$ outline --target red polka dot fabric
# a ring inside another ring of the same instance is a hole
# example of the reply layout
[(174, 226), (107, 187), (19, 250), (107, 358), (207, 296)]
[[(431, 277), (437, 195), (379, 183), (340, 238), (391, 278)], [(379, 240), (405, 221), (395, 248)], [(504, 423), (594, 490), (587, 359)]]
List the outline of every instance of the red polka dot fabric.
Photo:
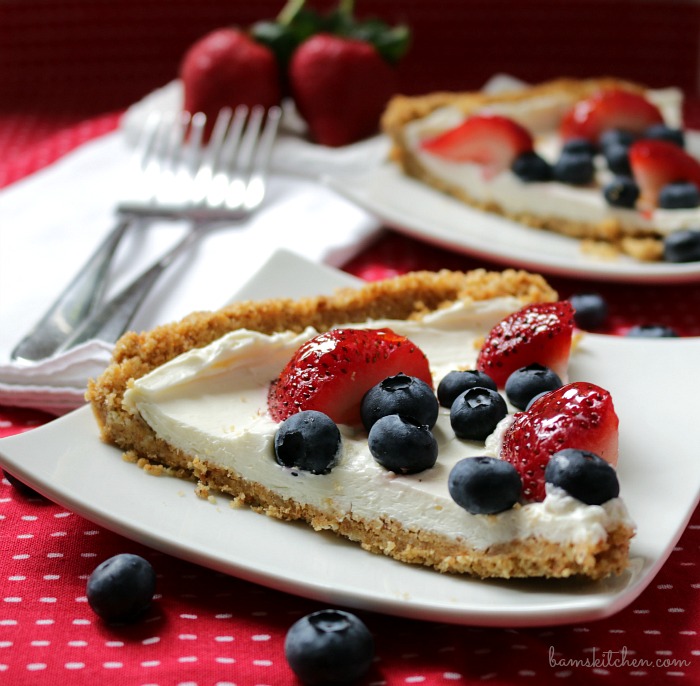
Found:
[[(19, 490), (0, 478), (0, 683), (12, 686), (70, 684), (110, 686), (293, 686), (299, 684), (284, 658), (284, 636), (293, 622), (322, 605), (212, 571), (158, 552), (113, 533), (41, 497)], [(116, 128), (120, 112), (134, 101), (173, 78), (185, 47), (207, 31), (229, 23), (245, 24), (277, 14), (283, 2), (232, 3), (221, 0), (121, 0), (118, 4), (85, 0), (26, 0), (0, 4), (0, 189), (47, 166), (81, 144)], [(669, 558), (649, 587), (630, 605), (609, 618), (589, 623), (528, 629), (482, 628), (415, 621), (354, 609), (375, 636), (376, 658), (362, 686), (428, 685), (571, 686), (690, 685), (700, 684), (700, 513), (696, 511)], [(686, 120), (700, 124), (698, 60), (700, 7), (697, 3), (612, 0), (504, 2), (449, 0), (364, 0), (357, 11), (411, 24), (415, 43), (400, 71), (402, 90), (413, 94), (443, 88), (475, 88), (500, 71), (533, 81), (564, 75), (589, 76), (612, 73), (659, 87), (675, 84), (687, 91)], [(562, 296), (594, 290), (605, 296), (611, 310), (603, 332), (618, 336), (637, 323), (672, 325), (683, 336), (700, 336), (700, 285), (633, 285), (555, 278), (550, 280)], [(86, 600), (86, 579), (101, 561), (122, 552), (137, 553), (151, 562), (157, 574), (156, 598), (146, 615), (134, 625), (108, 626), (93, 613)], [(344, 267), (348, 272), (370, 281), (416, 269), (494, 267), (387, 230), (381, 238)], [(0, 438), (33, 429), (52, 418), (33, 410), (0, 407)], [(13, 222), (0, 217), (0, 238)], [(659, 456), (672, 469), (672, 455)], [(318, 7), (330, 7), (332, 0), (319, 0)]]

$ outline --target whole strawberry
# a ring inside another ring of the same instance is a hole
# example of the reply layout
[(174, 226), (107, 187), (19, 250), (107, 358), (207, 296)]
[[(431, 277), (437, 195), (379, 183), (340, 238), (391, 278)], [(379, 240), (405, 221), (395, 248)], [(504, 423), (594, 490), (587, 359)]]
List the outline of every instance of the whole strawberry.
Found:
[(210, 122), (215, 119), (218, 112), (225, 107), (234, 108), (239, 105), (272, 107), (281, 100), (279, 69), (275, 55), (269, 48), (254, 41), (243, 31), (233, 27), (218, 29), (206, 35), (191, 46), (181, 62), (180, 73), (184, 88), (184, 109), (189, 112), (205, 112)]
[(377, 131), (379, 119), (390, 97), (396, 92), (397, 80), (394, 68), (382, 58), (373, 45), (360, 40), (327, 34), (317, 34), (302, 44), (292, 56), (289, 68), (289, 78), (293, 96), (298, 110), (307, 123), (312, 137), (318, 143), (328, 146), (342, 146), (372, 135)]

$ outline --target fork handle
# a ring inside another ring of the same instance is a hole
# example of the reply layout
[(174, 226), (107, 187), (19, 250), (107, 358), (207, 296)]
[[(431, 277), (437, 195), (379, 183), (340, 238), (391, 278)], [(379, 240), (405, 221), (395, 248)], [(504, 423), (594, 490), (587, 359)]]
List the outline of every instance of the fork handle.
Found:
[(97, 339), (113, 344), (128, 327), (143, 301), (160, 275), (166, 270), (179, 254), (187, 248), (200, 234), (196, 228), (191, 230), (174, 246), (153, 265), (86, 319), (59, 347), (57, 352), (62, 352), (92, 339)]
[(11, 352), (11, 360), (35, 361), (46, 358), (55, 353), (66, 339), (71, 336), (81, 322), (86, 318), (103, 296), (112, 259), (125, 231), (135, 221), (133, 217), (121, 219), (89, 258), (82, 268), (38, 322)]

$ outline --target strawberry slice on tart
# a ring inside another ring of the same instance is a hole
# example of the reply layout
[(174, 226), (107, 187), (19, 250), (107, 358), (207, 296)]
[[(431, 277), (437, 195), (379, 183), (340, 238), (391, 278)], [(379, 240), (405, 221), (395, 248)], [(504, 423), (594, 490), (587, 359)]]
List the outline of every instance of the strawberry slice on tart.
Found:
[(432, 387), (432, 377), (426, 355), (407, 338), (388, 329), (348, 329), (331, 330), (317, 335), (302, 345), (295, 353), (278, 377), (271, 383), (268, 393), (268, 409), (274, 421), (281, 421), (302, 410), (315, 410), (323, 412), (338, 424), (361, 425), (360, 405), (363, 397), (368, 390), (388, 377), (400, 373), (419, 378)]
[(636, 134), (640, 134), (653, 125), (662, 124), (664, 120), (659, 108), (648, 100), (642, 94), (620, 89), (601, 90), (585, 99), (579, 101), (565, 114), (560, 125), (560, 135), (564, 140), (575, 139), (586, 139), (597, 144), (602, 134), (609, 130), (620, 130)]
[(668, 184), (680, 181), (686, 181), (692, 183), (700, 189), (700, 162), (676, 144), (664, 140), (642, 139), (632, 144), (629, 151), (630, 164), (634, 178), (640, 189), (640, 203), (648, 208), (656, 208), (661, 189)]
[(458, 126), (422, 141), (421, 148), (427, 152), (451, 161), (460, 162), (472, 162), (483, 166), (485, 175), (492, 176), (510, 167), (518, 156), (534, 149), (532, 136), (528, 130), (513, 120), (505, 116), (484, 114), (471, 116)]
[(586, 382), (574, 382), (549, 393), (536, 400), (527, 411), (516, 413), (512, 423), (504, 434), (500, 457), (515, 466), (523, 481), (523, 495), (526, 500), (542, 501), (545, 496), (545, 470), (552, 455), (567, 448), (573, 448), (594, 453), (612, 465), (616, 466), (618, 455), (618, 432), (619, 422), (610, 393), (599, 386)]
[(559, 301), (552, 303), (539, 303), (527, 306), (510, 315), (497, 324), (488, 334), (477, 358), (477, 369), (485, 373), (493, 379), (497, 386), (503, 388), (509, 376), (519, 368), (536, 363), (547, 367), (553, 371), (562, 379), (566, 379), (566, 375), (574, 325), (574, 309), (568, 301)]

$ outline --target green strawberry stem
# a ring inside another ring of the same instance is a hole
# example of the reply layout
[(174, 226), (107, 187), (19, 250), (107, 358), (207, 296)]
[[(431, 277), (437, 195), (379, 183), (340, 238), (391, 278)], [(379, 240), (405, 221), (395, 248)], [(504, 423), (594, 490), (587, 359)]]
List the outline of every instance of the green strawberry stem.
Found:
[(277, 16), (276, 21), (283, 25), (288, 26), (293, 22), (295, 18), (304, 7), (306, 0), (288, 0), (287, 2)]

